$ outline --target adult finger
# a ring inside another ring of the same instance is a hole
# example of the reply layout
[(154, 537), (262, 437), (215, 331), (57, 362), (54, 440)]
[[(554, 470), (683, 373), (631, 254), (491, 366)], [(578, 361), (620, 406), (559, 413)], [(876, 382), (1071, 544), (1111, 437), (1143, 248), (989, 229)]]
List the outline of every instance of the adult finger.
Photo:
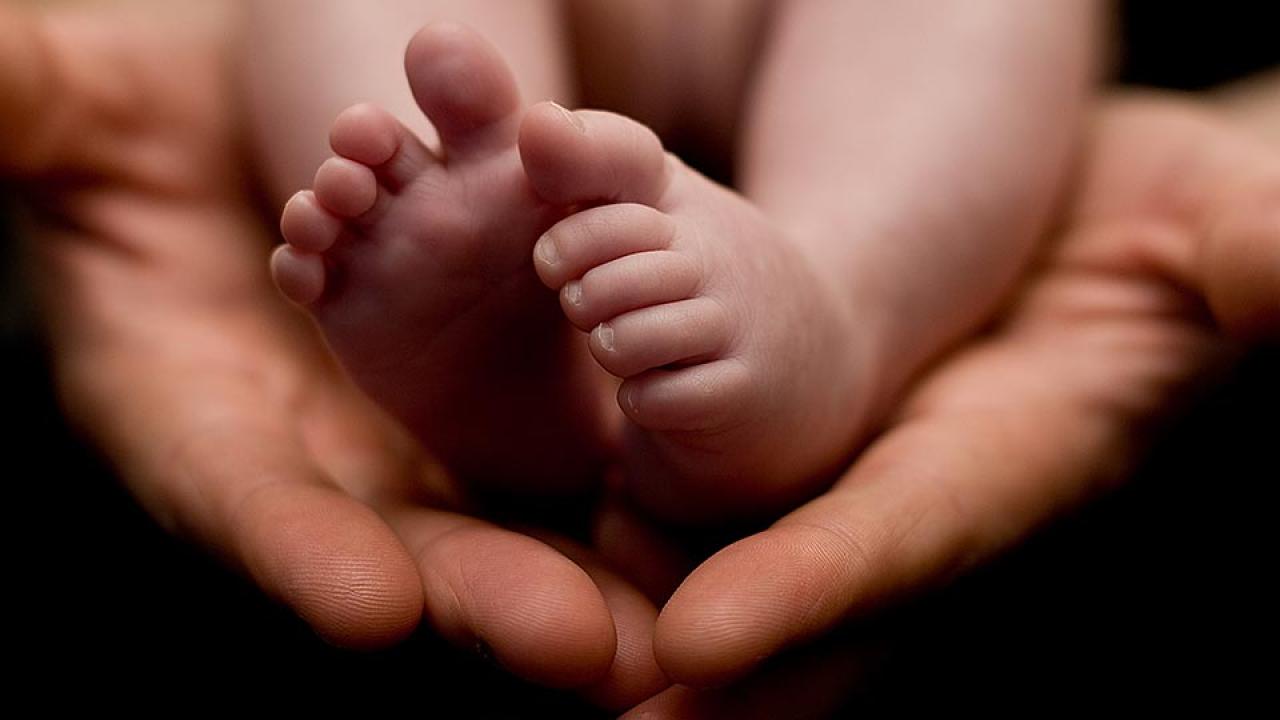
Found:
[(427, 619), (440, 634), (459, 647), (475, 649), (519, 677), (550, 687), (580, 688), (597, 682), (609, 673), (619, 645), (610, 606), (586, 571), (552, 547), (525, 534), (505, 529), (470, 517), (407, 504), (379, 508), (412, 552), (422, 579)]
[(833, 490), (765, 530), (726, 547), (693, 572), (677, 590), (661, 614), (655, 632), (655, 651), (661, 666), (674, 681), (697, 687), (718, 686), (744, 675), (764, 659), (789, 646), (821, 635), (852, 616), (869, 611), (901, 593), (939, 582), (1016, 540), (1056, 507), (1082, 493), (1077, 478), (1118, 455), (1107, 443), (1108, 431), (1096, 419), (1072, 413), (1069, 407), (1046, 406), (1027, 412), (996, 410), (926, 418), (896, 428), (869, 451)]
[(1119, 478), (1140, 447), (1142, 429), (1172, 407), (1188, 386), (1222, 358), (1224, 347), (1200, 318), (1194, 295), (1206, 296), (1223, 324), (1247, 335), (1271, 328), (1277, 286), (1257, 263), (1274, 255), (1270, 216), (1256, 210), (1274, 196), (1277, 156), (1212, 123), (1164, 106), (1143, 106), (1107, 120), (1094, 144), (1101, 162), (1093, 164), (1076, 218), (1084, 229), (1065, 240), (1001, 334), (952, 359), (917, 392), (911, 413), (868, 451), (833, 490), (761, 533), (725, 548), (693, 573), (673, 596), (656, 624), (655, 650), (661, 666), (677, 683), (711, 686), (739, 676), (779, 649), (814, 636), (895, 596), (937, 583), (1015, 542), (1050, 517)]
[(685, 686), (674, 686), (642, 703), (623, 716), (623, 720), (714, 720), (732, 718), (743, 720), (785, 718), (797, 720), (834, 718), (858, 688), (872, 651), (865, 652), (845, 639), (834, 643), (826, 643), (781, 659), (727, 687), (712, 689), (698, 689)]
[(632, 508), (619, 494), (611, 493), (602, 499), (593, 519), (592, 528), (592, 547), (613, 567), (623, 574), (631, 585), (637, 588), (654, 603), (663, 604), (680, 583), (705, 555), (693, 555), (693, 549), (681, 543), (679, 535), (689, 533), (662, 526)]
[(600, 680), (582, 690), (582, 695), (598, 706), (613, 710), (630, 708), (658, 693), (670, 684), (656, 664), (652, 647), (653, 628), (658, 609), (641, 591), (606, 565), (596, 553), (570, 540), (539, 531), (536, 535), (582, 567), (599, 589), (613, 618), (617, 636), (617, 648), (609, 672)]
[[(1179, 227), (1184, 231), (1180, 242), (1132, 243), (1128, 259), (1137, 263), (1128, 270), (1153, 271), (1203, 297), (1223, 329), (1244, 341), (1280, 337), (1280, 134), (1280, 127), (1272, 127), (1280, 113), (1280, 75), (1258, 81), (1269, 99), (1225, 106), (1227, 113), (1213, 113), (1207, 105), (1172, 99), (1139, 95), (1118, 98), (1099, 116), (1094, 135), (1094, 160), (1089, 166), (1073, 211), (1077, 220), (1099, 225), (1141, 217), (1147, 222)], [(1075, 255), (1116, 256), (1114, 249), (1080, 245)]]
[(378, 515), (338, 487), (315, 463), (285, 418), (264, 407), (262, 388), (244, 382), (240, 376), (218, 377), (219, 367), (186, 366), (159, 361), (157, 354), (79, 352), (60, 360), (59, 381), (71, 417), (116, 465), (125, 483), (164, 527), (201, 543), (244, 572), (270, 596), (292, 608), (327, 641), (344, 647), (367, 648), (394, 644), (418, 626), (423, 602), (421, 584), (409, 553)]

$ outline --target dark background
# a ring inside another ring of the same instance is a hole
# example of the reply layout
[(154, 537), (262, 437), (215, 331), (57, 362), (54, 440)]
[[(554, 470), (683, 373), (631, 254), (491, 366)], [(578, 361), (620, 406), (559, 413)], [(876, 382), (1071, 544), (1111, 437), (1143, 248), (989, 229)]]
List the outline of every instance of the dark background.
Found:
[[(1178, 709), (1203, 702), (1222, 711), (1269, 698), (1275, 688), (1273, 597), (1264, 579), (1276, 573), (1269, 486), (1277, 481), (1276, 430), (1280, 352), (1264, 349), (1247, 358), (1240, 370), (1168, 432), (1129, 486), (1066, 519), (993, 565), (858, 629), (889, 642), (889, 655), (870, 670), (850, 703), (846, 715), (904, 715), (928, 709), (1007, 710), (1037, 715), (1056, 707)], [(448, 649), (425, 633), (402, 648), (369, 656), (338, 651), (321, 644), (300, 622), (201, 554), (157, 530), (88, 450), (73, 438), (56, 408), (44, 359), (15, 277), (12, 243), (4, 240), (0, 280), (0, 411), (6, 455), (8, 587), (11, 623), (5, 654), (20, 665), (14, 689), (38, 692), (45, 705), (82, 701), (166, 711), (156, 692), (177, 690), (196, 705), (238, 703), (249, 689), (267, 689), (273, 702), (296, 708), (343, 699), (375, 704), (406, 700), (428, 717), (593, 717), (592, 713), (555, 695), (529, 688)], [(1136, 2), (1124, 5), (1118, 78), (1126, 82), (1190, 89), (1207, 87), (1280, 62), (1280, 40), (1265, 2), (1170, 3)], [(468, 710), (431, 711), (441, 702), (466, 702)]]

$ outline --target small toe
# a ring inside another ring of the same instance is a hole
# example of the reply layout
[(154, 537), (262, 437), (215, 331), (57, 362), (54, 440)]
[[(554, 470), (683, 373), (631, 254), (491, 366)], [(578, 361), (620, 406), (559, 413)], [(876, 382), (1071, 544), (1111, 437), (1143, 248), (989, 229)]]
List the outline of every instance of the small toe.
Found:
[(555, 103), (545, 102), (531, 108), (520, 127), (519, 146), (525, 170), (535, 191), (547, 202), (564, 205), (610, 202), (630, 202), (654, 205), (665, 192), (671, 173), (669, 157), (653, 130), (623, 116), (601, 111), (569, 111)]
[(637, 204), (614, 204), (587, 209), (559, 222), (540, 238), (534, 248), (534, 266), (543, 282), (552, 289), (559, 290), (568, 281), (581, 277), (592, 268), (630, 254), (667, 249), (672, 243), (676, 233), (676, 223), (670, 216), (646, 206)]
[(413, 94), (419, 106), (438, 132), (446, 157), (507, 147), (514, 143), (518, 126), (519, 94), (511, 71), (497, 49), (474, 31), (456, 23), (438, 22), (425, 26), (410, 42), (405, 54), (405, 68)]
[(572, 280), (563, 287), (560, 294), (562, 308), (568, 320), (580, 329), (586, 331), (611, 318), (642, 308), (689, 299), (700, 289), (703, 277), (699, 264), (686, 254), (670, 251), (654, 251), (628, 255), (591, 269), (579, 280)]
[(319, 253), (328, 250), (337, 240), (342, 231), (342, 221), (330, 213), (319, 205), (313, 191), (303, 191), (294, 195), (286, 204), (281, 216), (280, 227), (282, 235), (289, 245), (300, 251), (310, 253)]
[(630, 312), (598, 325), (590, 332), (589, 349), (600, 366), (615, 376), (627, 378), (651, 369), (672, 365), (704, 361), (725, 350), (731, 341), (730, 324), (720, 303), (707, 297), (698, 297), (673, 303), (649, 307)]
[(419, 174), (432, 159), (430, 152), (415, 135), (386, 110), (372, 104), (360, 104), (348, 108), (337, 117), (330, 132), (330, 146), (337, 155), (370, 167), (381, 182), (393, 190), (398, 190)]
[(314, 195), (319, 205), (340, 218), (351, 219), (361, 216), (371, 210), (377, 201), (378, 183), (373, 171), (367, 166), (345, 158), (330, 158), (317, 170), (313, 184)]
[(636, 424), (650, 431), (667, 432), (715, 432), (746, 419), (747, 405), (753, 385), (751, 374), (743, 363), (735, 359), (722, 359), (673, 370), (655, 369), (627, 380), (620, 386), (617, 395), (619, 407)]
[(325, 285), (325, 272), (324, 261), (320, 255), (303, 252), (289, 246), (281, 246), (275, 250), (271, 257), (270, 266), (272, 275), (281, 292), (290, 300), (300, 305), (310, 305), (318, 301), (323, 294)]
[(330, 132), (330, 145), (334, 152), (343, 157), (368, 166), (377, 166), (388, 162), (400, 147), (400, 124), (385, 110), (370, 104), (359, 104), (346, 109), (336, 118)]

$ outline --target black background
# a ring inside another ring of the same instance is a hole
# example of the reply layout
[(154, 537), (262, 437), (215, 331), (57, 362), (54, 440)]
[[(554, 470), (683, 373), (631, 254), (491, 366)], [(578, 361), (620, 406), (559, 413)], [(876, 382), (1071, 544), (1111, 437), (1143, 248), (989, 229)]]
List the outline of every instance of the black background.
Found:
[[(1280, 352), (1263, 349), (1166, 434), (1130, 485), (1064, 520), (993, 565), (857, 629), (889, 641), (890, 655), (870, 670), (848, 705), (847, 716), (909, 715), (926, 709), (1007, 710), (1038, 715), (1055, 708), (1181, 708), (1199, 702), (1225, 710), (1253, 701), (1268, 703), (1275, 677), (1270, 610), (1276, 607), (1265, 580), (1276, 573), (1269, 486), (1277, 481), (1276, 416)], [(14, 270), (12, 243), (5, 242), (7, 278), (0, 278), (0, 418), (4, 426), (9, 616), (12, 626), (4, 651), (19, 669), (7, 679), (48, 706), (78, 702), (177, 711), (166, 695), (177, 690), (185, 703), (244, 705), (251, 690), (291, 708), (346, 699), (374, 706), (394, 701), (425, 717), (594, 717), (594, 713), (552, 693), (529, 688), (444, 647), (424, 632), (402, 648), (369, 656), (339, 651), (323, 645), (299, 621), (197, 551), (161, 533), (63, 424)], [(1118, 76), (1122, 81), (1191, 89), (1204, 88), (1280, 62), (1280, 38), (1266, 21), (1270, 3), (1134, 3), (1125, 5)]]

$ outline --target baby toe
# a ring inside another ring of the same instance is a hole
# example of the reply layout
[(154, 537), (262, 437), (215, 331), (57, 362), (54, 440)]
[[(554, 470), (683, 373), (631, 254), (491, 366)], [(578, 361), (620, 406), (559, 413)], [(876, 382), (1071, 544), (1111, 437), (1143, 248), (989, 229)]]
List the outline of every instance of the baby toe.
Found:
[(313, 183), (313, 193), (319, 205), (340, 218), (351, 219), (361, 216), (371, 210), (377, 201), (378, 183), (373, 171), (367, 166), (345, 158), (335, 157), (325, 161), (317, 171)]
[(386, 110), (371, 104), (359, 104), (346, 109), (335, 120), (330, 133), (330, 146), (337, 155), (370, 167), (381, 182), (393, 190), (398, 190), (417, 177), (434, 158), (418, 138)]
[(330, 132), (330, 146), (338, 155), (368, 166), (378, 166), (390, 160), (398, 149), (400, 142), (400, 124), (387, 111), (370, 104), (359, 104), (342, 111), (335, 120)]
[(342, 221), (319, 205), (313, 191), (303, 191), (294, 195), (286, 204), (281, 216), (280, 227), (282, 235), (290, 245), (300, 251), (311, 253), (319, 253), (328, 250), (337, 240), (342, 230)]
[(698, 297), (677, 302), (648, 307), (630, 312), (598, 325), (591, 331), (589, 346), (591, 353), (603, 369), (616, 376), (626, 378), (654, 368), (706, 360), (722, 352), (731, 340), (730, 324), (721, 304), (707, 297)]
[(325, 286), (325, 272), (324, 261), (320, 255), (300, 251), (290, 246), (281, 246), (271, 255), (270, 266), (271, 274), (280, 291), (290, 300), (300, 305), (310, 305), (318, 301), (323, 294)]
[(728, 358), (671, 370), (655, 369), (627, 380), (620, 386), (617, 396), (619, 407), (636, 424), (650, 431), (667, 432), (715, 432), (746, 420), (754, 383), (746, 365), (735, 359)]
[(447, 157), (510, 147), (515, 140), (520, 99), (512, 71), (494, 46), (472, 30), (456, 23), (438, 22), (424, 27), (410, 42), (405, 54), (405, 67), (412, 92), (419, 106), (437, 131)]
[(375, 105), (361, 104), (342, 110), (329, 132), (329, 145), (339, 155), (371, 168), (378, 180), (395, 193), (420, 175), (436, 158), (417, 137), (391, 114)]
[(673, 243), (677, 225), (670, 216), (646, 206), (635, 204), (615, 204), (592, 208), (575, 214), (559, 222), (540, 238), (534, 248), (534, 264), (539, 276), (548, 287), (558, 290), (571, 280), (580, 278), (592, 268), (634, 253), (663, 250)]
[(654, 131), (628, 118), (610, 112), (590, 111), (571, 112), (549, 101), (536, 106), (529, 111), (520, 127), (519, 146), (524, 168), (534, 189), (545, 201), (559, 205), (589, 204), (599, 202), (631, 202), (653, 205), (661, 198), (669, 182), (670, 170), (667, 155)]
[(670, 251), (654, 251), (628, 255), (591, 269), (581, 279), (569, 281), (562, 289), (560, 295), (562, 308), (568, 320), (581, 330), (589, 330), (609, 319), (638, 309), (687, 299), (697, 292), (703, 280), (700, 264), (686, 254)]

